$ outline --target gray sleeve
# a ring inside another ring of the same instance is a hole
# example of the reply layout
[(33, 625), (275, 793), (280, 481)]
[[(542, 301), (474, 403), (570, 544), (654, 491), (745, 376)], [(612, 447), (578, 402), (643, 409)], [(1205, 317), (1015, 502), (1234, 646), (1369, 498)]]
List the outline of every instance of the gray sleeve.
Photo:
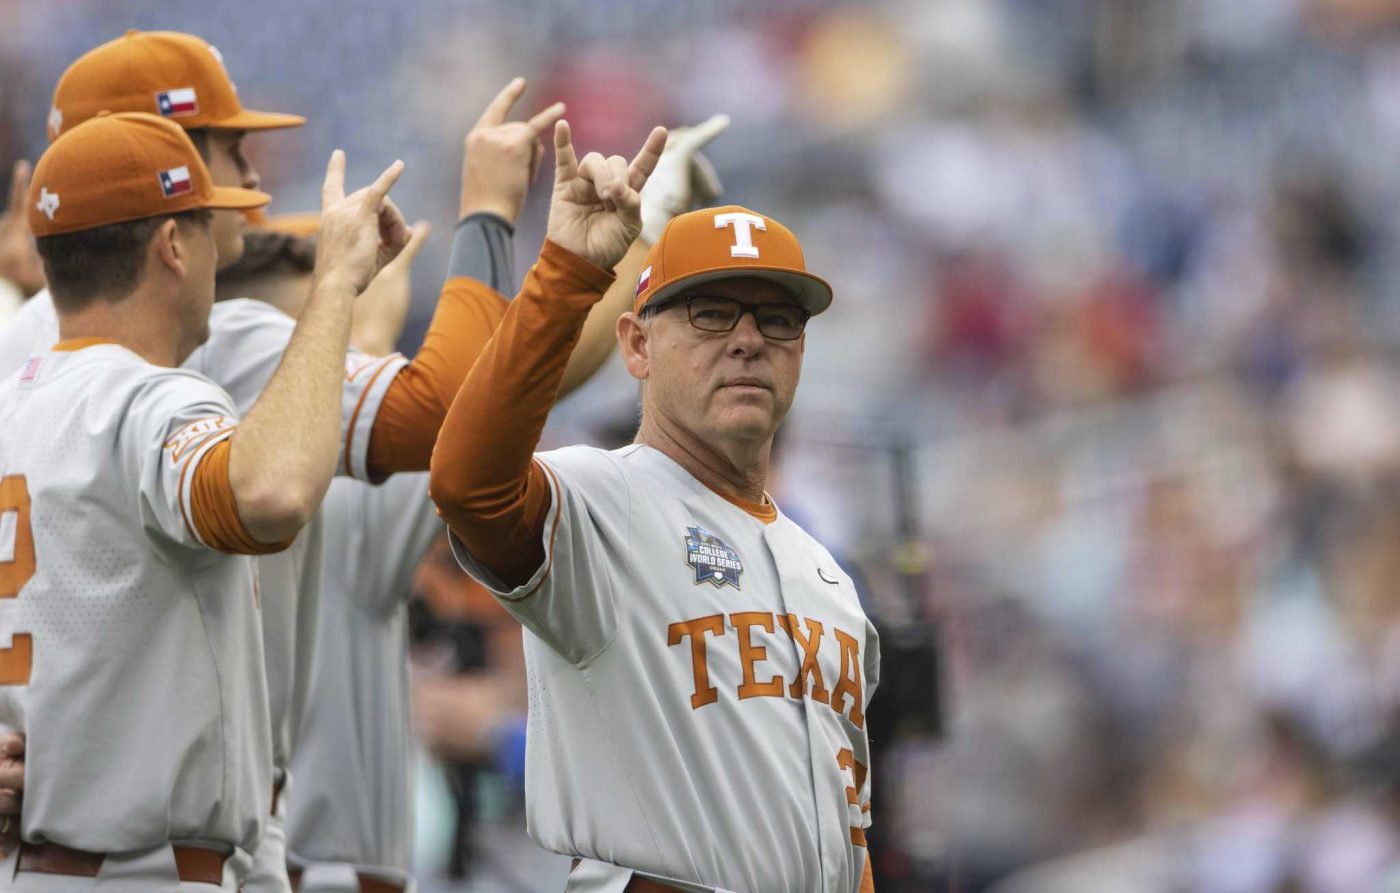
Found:
[(513, 296), (520, 287), (515, 275), (513, 259), (513, 226), (499, 216), (486, 212), (471, 214), (459, 222), (455, 228), (448, 268), (448, 278), (469, 277), (484, 283), (506, 296)]

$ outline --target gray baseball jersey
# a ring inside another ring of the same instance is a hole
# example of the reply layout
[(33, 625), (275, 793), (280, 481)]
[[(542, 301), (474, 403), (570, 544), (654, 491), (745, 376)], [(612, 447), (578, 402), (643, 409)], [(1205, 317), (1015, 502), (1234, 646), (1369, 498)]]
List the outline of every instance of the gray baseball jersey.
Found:
[(246, 872), (268, 813), (272, 770), (270, 730), (254, 561), (213, 552), (200, 541), (191, 505), (192, 472), (207, 451), (235, 431), (236, 410), (225, 393), (197, 373), (152, 366), (122, 346), (99, 344), (78, 350), (37, 353), (0, 387), (0, 594), (0, 721), (28, 734), (23, 830), (24, 838), (100, 852), (133, 851), (171, 841), (223, 843), (235, 846), (235, 869)]
[[(258, 558), (273, 726), (274, 760), (279, 771), (289, 768), (295, 717), (299, 715), (307, 695), (321, 581), (321, 519), (318, 515), (304, 528), (291, 547), (282, 553)], [(246, 414), (273, 375), (295, 327), (295, 321), (269, 304), (247, 298), (218, 302), (211, 309), (208, 339), (181, 367), (202, 374), (228, 393), (238, 416)], [(408, 362), (399, 354), (379, 358), (352, 351), (348, 353), (342, 400), (343, 442), (337, 473), (367, 479), (366, 463), (370, 431), (379, 406), (395, 374)], [(58, 340), (58, 318), (47, 290), (34, 295), (0, 333), (0, 378), (18, 369), (28, 355), (48, 348)]]
[[(295, 728), (308, 697), (317, 612), (322, 585), (322, 514), (318, 512), (285, 552), (257, 558), (270, 705), (274, 765), (282, 778), (290, 766)], [(274, 374), (296, 322), (269, 304), (247, 298), (218, 302), (211, 309), (208, 339), (182, 366), (205, 375), (226, 391), (239, 415), (246, 413)], [(342, 399), (342, 447), (336, 473), (366, 480), (369, 435), (380, 404), (395, 375), (408, 361), (399, 354), (375, 358), (353, 350), (347, 353)], [(19, 367), (30, 353), (47, 348), (58, 340), (58, 318), (47, 290), (33, 296), (0, 333), (0, 377)], [(286, 893), (285, 862), (280, 838), (276, 832), (257, 856), (259, 867), (249, 881), (249, 893)]]
[(412, 841), (412, 737), (408, 697), (408, 638), (406, 604), (415, 569), (443, 526), (428, 496), (428, 474), (398, 474), (376, 488), (342, 478), (333, 483), (324, 503), (326, 563), (310, 701), (303, 717), (293, 768), (297, 790), (289, 805), (288, 840), (292, 864), (341, 863), (374, 870), (390, 869), (407, 881)]
[[(376, 489), (350, 481), (335, 481), (326, 499), (325, 577), (308, 708), (302, 718), (292, 770), (297, 779), (296, 795), (289, 800), (288, 862), (306, 869), (301, 878), (304, 890), (336, 889), (358, 868), (407, 881), (412, 845), (412, 762), (414, 750), (409, 718), (407, 600), (415, 568), (443, 527), (427, 494), (427, 474), (398, 474)], [(513, 226), (492, 213), (477, 213), (459, 222), (455, 229), (447, 276), (475, 278), (501, 293), (514, 293), (517, 285), (512, 258)]]
[(767, 524), (713, 492), (657, 449), (636, 445), (612, 452), (578, 446), (537, 455), (550, 480), (552, 504), (545, 526), (546, 561), (525, 585), (507, 589), (453, 538), (461, 566), (491, 589), (524, 627), (530, 702), (527, 747), (527, 816), (531, 834), (544, 848), (589, 860), (571, 877), (569, 889), (620, 890), (634, 871), (688, 888), (800, 893), (857, 891), (863, 874), (869, 811), (869, 752), (864, 713), (878, 677), (878, 637), (861, 608), (851, 579), (817, 542), (781, 513)]

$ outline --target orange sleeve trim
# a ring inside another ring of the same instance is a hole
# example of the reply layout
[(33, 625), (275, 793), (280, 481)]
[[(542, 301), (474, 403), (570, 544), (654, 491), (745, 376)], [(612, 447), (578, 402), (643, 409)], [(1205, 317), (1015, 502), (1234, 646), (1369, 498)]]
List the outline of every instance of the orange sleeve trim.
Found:
[(383, 397), (370, 432), (366, 464), (373, 479), (398, 471), (419, 471), (428, 469), (439, 429), (460, 386), (505, 315), (510, 302), (486, 284), (467, 277), (453, 277), (444, 284), (436, 310), (420, 350), (408, 366), (398, 371)]
[[(344, 449), (344, 475), (353, 476), (353, 451), (354, 435), (359, 417), (368, 396), (372, 391), (375, 383), (379, 377), (397, 357), (395, 354), (378, 361), (378, 367), (365, 386), (360, 395), (347, 427)], [(358, 376), (367, 366), (355, 371), (354, 376)]]
[[(212, 549), (229, 554), (260, 555), (282, 551), (291, 545), (295, 537), (271, 544), (257, 542), (247, 530), (239, 516), (235, 497), (229, 480), (228, 469), (231, 446), (231, 439), (225, 439), (208, 450), (197, 463), (190, 483), (189, 496), (190, 509), (187, 524), (191, 521), (200, 541)], [(191, 463), (187, 464), (181, 475), (182, 493), (184, 479)]]
[(54, 351), (65, 352), (77, 351), (87, 347), (103, 344), (117, 344), (117, 340), (101, 337), (79, 337), (81, 338), (64, 339), (53, 345), (50, 349)]
[[(552, 570), (554, 554), (554, 545), (562, 512), (562, 506), (560, 500), (551, 498), (554, 511), (554, 518), (551, 528), (545, 558), (547, 565), (537, 584), (521, 598), (528, 598), (536, 593), (544, 584)], [(536, 459), (532, 463), (532, 476), (536, 469), (543, 469), (543, 473), (547, 476), (553, 493), (561, 493), (557, 477), (552, 470)]]

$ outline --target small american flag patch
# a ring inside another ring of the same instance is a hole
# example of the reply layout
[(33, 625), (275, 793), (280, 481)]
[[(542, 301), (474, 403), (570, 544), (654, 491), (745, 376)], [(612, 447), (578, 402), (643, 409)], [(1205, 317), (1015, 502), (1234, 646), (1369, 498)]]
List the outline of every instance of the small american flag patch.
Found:
[(36, 379), (41, 364), (42, 356), (38, 355), (32, 355), (24, 364), (21, 370), (19, 378), (20, 382), (28, 383)]

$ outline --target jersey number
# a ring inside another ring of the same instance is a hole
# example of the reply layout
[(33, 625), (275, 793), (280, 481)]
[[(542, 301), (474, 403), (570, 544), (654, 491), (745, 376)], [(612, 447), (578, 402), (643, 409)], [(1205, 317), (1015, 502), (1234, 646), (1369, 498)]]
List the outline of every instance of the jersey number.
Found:
[[(856, 760), (853, 751), (848, 748), (842, 748), (837, 755), (837, 763), (843, 774), (849, 770), (854, 784), (846, 787), (846, 796), (848, 804), (860, 807), (859, 792), (864, 785), (868, 772), (868, 767)], [(864, 847), (867, 845), (864, 826), (853, 824), (850, 828), (850, 838), (853, 845)], [(862, 813), (870, 807), (862, 806)]]
[[(11, 475), (0, 478), (0, 599), (16, 598), (35, 572), (36, 564), (30, 516), (30, 499), (25, 476)], [(33, 651), (32, 635), (28, 633), (13, 633), (11, 648), (0, 648), (0, 685), (24, 685), (30, 681)]]

